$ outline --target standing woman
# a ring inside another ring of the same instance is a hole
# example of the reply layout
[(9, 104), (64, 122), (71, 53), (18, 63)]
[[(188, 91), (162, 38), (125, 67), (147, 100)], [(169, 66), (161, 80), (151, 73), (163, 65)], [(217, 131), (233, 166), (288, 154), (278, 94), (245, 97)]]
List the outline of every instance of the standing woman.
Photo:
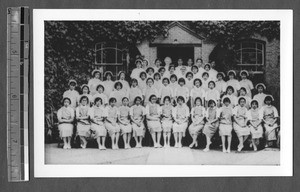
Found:
[(114, 86), (114, 91), (110, 94), (109, 98), (115, 98), (116, 100), (116, 107), (118, 107), (122, 105), (122, 101), (123, 97), (128, 97), (128, 93), (127, 95), (128, 91), (127, 93), (123, 88), (122, 90), (123, 86), (122, 83), (118, 81), (117, 81)]
[(79, 136), (82, 142), (81, 146), (82, 148), (86, 148), (87, 142), (86, 138), (90, 136), (90, 130), (91, 126), (89, 120), (89, 100), (87, 96), (82, 96), (80, 99), (80, 104), (76, 109), (77, 128), (77, 133)]
[(120, 130), (120, 128), (117, 122), (118, 114), (118, 109), (115, 105), (117, 100), (115, 100), (117, 99), (113, 97), (109, 99), (109, 104), (106, 108), (106, 113), (107, 117), (105, 120), (105, 126), (111, 138), (112, 145), (112, 149), (119, 149), (118, 145)]
[(205, 72), (207, 72), (209, 75), (209, 80), (212, 81), (216, 81), (217, 72), (212, 70), (211, 64), (210, 63), (206, 63), (204, 66)]
[(100, 97), (96, 97), (94, 101), (94, 106), (89, 110), (89, 114), (91, 121), (91, 131), (94, 133), (93, 136), (97, 141), (98, 145), (98, 147), (100, 150), (104, 150), (106, 149), (105, 145), (105, 141), (107, 133), (107, 131), (105, 128), (104, 122), (107, 115), (106, 114), (105, 108), (103, 104), (102, 100)]
[(101, 78), (101, 71), (96, 69), (94, 71), (93, 69), (91, 76), (92, 74), (93, 79), (92, 77), (88, 82), (88, 85), (91, 92), (92, 97), (96, 92), (96, 89), (97, 85), (101, 84), (102, 82), (100, 78)]
[(266, 96), (264, 101), (265, 105), (261, 109), (263, 116), (263, 124), (265, 128), (265, 137), (267, 141), (265, 147), (269, 147), (269, 146), (274, 144), (273, 142), (278, 139), (277, 138), (276, 135), (276, 131), (275, 131), (278, 126), (277, 122), (279, 115), (278, 117), (278, 112), (276, 108), (272, 105), (272, 103), (274, 100), (272, 96), (271, 95), (267, 95), (269, 96)]
[[(151, 67), (149, 67), (146, 69), (147, 77), (155, 78), (153, 77), (154, 73), (157, 73), (153, 70), (155, 69)], [(158, 71), (157, 70), (157, 72), (158, 72)]]
[(129, 106), (131, 107), (134, 103), (134, 99), (138, 96), (142, 98), (143, 97), (143, 93), (141, 89), (138, 86), (138, 81), (136, 79), (132, 79), (131, 82), (131, 87), (129, 91), (128, 98), (129, 96)]
[(77, 82), (75, 80), (71, 79), (68, 84), (69, 86), (69, 90), (65, 91), (63, 95), (63, 98), (69, 98), (71, 102), (70, 103), (70, 107), (72, 107), (75, 111), (75, 109), (77, 106), (77, 102), (79, 97), (79, 93), (75, 90), (76, 85), (77, 87)]
[(153, 85), (159, 92), (162, 87), (162, 82), (160, 73), (155, 73), (154, 76), (154, 83)]
[(227, 94), (223, 95), (222, 100), (223, 105), (224, 103), (224, 98), (227, 98), (225, 97), (229, 98), (230, 102), (230, 104), (232, 107), (233, 109), (238, 103), (237, 97), (234, 95), (234, 88), (232, 86), (228, 86), (226, 89), (226, 93)]
[(191, 112), (191, 116), (192, 122), (188, 128), (189, 132), (193, 139), (193, 141), (190, 145), (189, 147), (191, 148), (195, 146), (196, 147), (198, 147), (198, 144), (197, 139), (200, 132), (203, 129), (204, 125), (205, 108), (202, 105), (202, 101), (200, 97), (197, 97), (195, 100), (195, 105), (192, 109)]
[(105, 81), (103, 83), (104, 88), (105, 86), (105, 90), (104, 94), (105, 93), (108, 98), (112, 91), (113, 91), (115, 82), (112, 79), (113, 75), (111, 71), (107, 71), (104, 73), (104, 77)]
[(124, 144), (124, 148), (127, 149), (131, 148), (130, 146), (131, 134), (132, 130), (132, 126), (130, 122), (130, 108), (128, 107), (129, 101), (130, 100), (126, 97), (123, 97), (122, 102), (122, 107), (121, 105), (118, 109), (118, 118), (119, 124), (121, 131), (121, 135), (123, 136)]
[(220, 98), (220, 94), (215, 88), (215, 83), (214, 81), (210, 81), (208, 85), (209, 89), (206, 92), (204, 98), (205, 96), (205, 107), (208, 108), (208, 101), (210, 100), (214, 100), (218, 102), (217, 105), (217, 106), (221, 106), (219, 104)]
[(241, 79), (239, 83), (240, 83), (240, 87), (244, 87), (246, 88), (247, 96), (251, 98), (252, 98), (252, 92), (254, 88), (252, 81), (248, 79), (249, 75), (248, 71), (244, 70), (243, 69), (240, 73), (240, 75)]
[(177, 76), (174, 74), (173, 73), (170, 77), (170, 82), (169, 87), (171, 88), (174, 95), (175, 97), (175, 92), (176, 88), (180, 87), (179, 86), (178, 82), (177, 81)]
[(93, 104), (92, 99), (92, 95), (90, 93), (89, 86), (87, 84), (83, 84), (81, 87), (81, 90), (82, 94), (78, 97), (78, 101), (76, 102), (80, 103), (79, 100), (82, 96), (87, 96), (90, 102), (90, 106), (91, 105)]
[(101, 84), (99, 84), (96, 89), (97, 91), (97, 93), (92, 97), (93, 99), (91, 100), (94, 100), (98, 97), (100, 97), (104, 106), (106, 106), (108, 103), (108, 98), (106, 94), (104, 94), (105, 89), (103, 85)]
[(145, 117), (145, 109), (142, 105), (142, 98), (138, 96), (134, 99), (134, 104), (130, 109), (130, 116), (132, 123), (133, 132), (133, 136), (136, 142), (136, 147), (141, 148), (142, 146), (142, 138), (144, 137), (145, 133), (144, 119)]
[(182, 147), (182, 137), (185, 137), (185, 133), (188, 126), (188, 120), (190, 112), (189, 113), (189, 109), (185, 103), (184, 105), (185, 101), (184, 97), (180, 96), (177, 99), (177, 106), (174, 108), (172, 113), (174, 121), (173, 127), (173, 131), (175, 142), (175, 146), (173, 147)]
[(195, 99), (198, 97), (202, 100), (200, 101), (204, 101), (205, 93), (204, 89), (200, 86), (202, 86), (202, 81), (200, 79), (196, 78), (194, 81), (194, 86), (190, 93), (191, 101), (191, 102), (193, 105), (193, 107), (195, 103)]
[(185, 99), (182, 101), (187, 103), (189, 100), (190, 95), (189, 94), (189, 90), (185, 85), (185, 80), (184, 78), (180, 78), (178, 81), (179, 86), (175, 89), (174, 97), (175, 97), (177, 101), (179, 97), (183, 97)]
[(187, 72), (186, 75), (186, 86), (189, 90), (189, 93), (191, 91), (194, 85), (193, 86), (194, 82), (194, 77), (192, 72)]
[[(145, 91), (143, 90), (146, 89), (147, 85), (146, 80), (147, 82), (147, 76), (146, 72), (142, 71), (144, 72), (141, 72), (139, 76), (141, 78), (136, 79), (138, 80), (139, 89), (140, 87), (141, 91)], [(133, 77), (132, 79), (134, 79)]]
[(250, 134), (250, 129), (247, 125), (247, 111), (248, 111), (246, 107), (246, 100), (244, 97), (240, 97), (238, 101), (239, 105), (236, 106), (233, 111), (233, 120), (234, 118), (233, 126), (234, 130), (236, 133), (239, 140), (239, 143), (237, 151), (239, 152), (243, 149), (244, 145), (244, 143), (247, 139)]
[(160, 100), (160, 104), (163, 105), (164, 101), (163, 101), (166, 96), (170, 97), (171, 100), (169, 101), (172, 102), (173, 100), (173, 94), (174, 96), (172, 88), (169, 86), (170, 82), (168, 78), (164, 77), (162, 82), (163, 84), (162, 89), (161, 87), (160, 92), (159, 94), (161, 99)]
[(122, 89), (124, 89), (126, 93), (127, 92), (128, 92), (130, 88), (129, 84), (126, 80), (126, 73), (124, 71), (120, 71), (118, 75), (118, 79), (120, 79), (118, 81), (122, 83), (123, 87)]
[(64, 142), (64, 144), (63, 148), (66, 149), (71, 149), (71, 138), (73, 131), (73, 123), (75, 114), (74, 113), (74, 109), (70, 107), (71, 101), (69, 98), (64, 98), (63, 101), (63, 107), (60, 108), (57, 113), (57, 116), (59, 124), (58, 127), (60, 135)]
[(222, 72), (218, 72), (217, 77), (217, 81), (215, 82), (216, 86), (216, 88), (219, 92), (221, 97), (225, 94), (227, 86), (227, 84), (224, 80), (225, 78), (225, 74)]
[(234, 95), (237, 96), (238, 96), (238, 91), (239, 91), (241, 87), (239, 82), (236, 78), (236, 72), (233, 70), (229, 70), (227, 74), (229, 78), (229, 80), (225, 83), (227, 83), (227, 87), (230, 86), (232, 86), (234, 90)]
[(144, 69), (142, 67), (142, 60), (138, 59), (135, 61), (136, 66), (135, 70), (134, 68), (130, 76), (132, 80), (133, 78), (138, 79), (139, 77), (141, 72), (144, 72)]
[(252, 100), (251, 103), (251, 109), (249, 109), (247, 115), (248, 125), (250, 129), (252, 140), (252, 144), (254, 151), (257, 151), (257, 147), (259, 143), (259, 139), (262, 138), (263, 134), (263, 130), (262, 123), (263, 116), (258, 107), (258, 101), (256, 100)]
[(212, 100), (209, 100), (208, 103), (208, 107), (209, 107), (206, 111), (205, 117), (206, 121), (205, 125), (203, 129), (203, 133), (206, 137), (206, 148), (202, 151), (206, 152), (210, 150), (211, 139), (214, 135), (218, 129), (219, 125), (218, 113), (217, 112), (216, 101)]
[(155, 61), (153, 68), (154, 70), (154, 74), (156, 71), (157, 73), (160, 67), (161, 67), (161, 63), (162, 63), (160, 59), (157, 58)]
[(162, 108), (162, 117), (161, 121), (163, 132), (164, 143), (164, 147), (170, 147), (170, 143), (171, 131), (173, 126), (172, 111), (171, 99), (169, 96), (165, 96), (164, 98), (163, 96), (163, 101), (164, 105), (160, 108)]
[(260, 108), (265, 105), (264, 101), (266, 96), (268, 96), (263, 92), (266, 90), (266, 86), (262, 83), (258, 83), (255, 87), (258, 93), (255, 96), (254, 94), (253, 100), (257, 100), (258, 102), (258, 107)]
[(151, 78), (148, 78), (147, 81), (147, 85), (146, 90), (145, 88), (143, 94), (145, 98), (144, 99), (144, 106), (146, 106), (148, 104), (150, 96), (152, 95), (156, 95), (154, 96), (159, 97), (159, 91), (153, 86), (154, 82), (155, 81)]
[(148, 68), (149, 62), (147, 59), (143, 59), (142, 64), (142, 68), (145, 70)]
[(162, 130), (160, 119), (161, 114), (161, 110), (160, 106), (156, 103), (157, 99), (156, 95), (151, 95), (149, 99), (150, 102), (147, 104), (146, 109), (146, 117), (148, 128), (153, 140), (155, 149), (156, 148), (159, 147), (159, 148), (163, 146), (160, 145), (161, 134)]

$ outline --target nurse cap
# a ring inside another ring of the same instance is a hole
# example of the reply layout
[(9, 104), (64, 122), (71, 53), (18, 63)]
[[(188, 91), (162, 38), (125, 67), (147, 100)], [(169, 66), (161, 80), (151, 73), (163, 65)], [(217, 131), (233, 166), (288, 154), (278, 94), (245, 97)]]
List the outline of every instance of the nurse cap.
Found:
[(142, 63), (143, 61), (141, 59), (137, 59), (135, 62), (136, 65), (139, 61), (142, 65)]
[(118, 78), (122, 72), (123, 73), (125, 74), (126, 77), (126, 75), (125, 71), (120, 71), (118, 74)]
[(101, 71), (97, 69), (94, 69), (91, 74), (92, 74), (93, 77), (95, 73), (98, 72), (99, 72), (101, 76)]
[(81, 91), (84, 87), (87, 87), (89, 90), (89, 86), (87, 84), (83, 84), (81, 87)]
[(224, 79), (226, 77), (225, 73), (221, 72), (218, 72), (217, 75), (218, 78), (218, 75), (222, 75)]
[(246, 73), (247, 76), (249, 76), (249, 72), (246, 70), (241, 70), (239, 74), (241, 77), (242, 73)]
[(104, 73), (104, 77), (106, 77), (107, 74), (110, 74), (113, 78), (113, 73), (111, 71), (107, 71)]
[(234, 70), (230, 70), (227, 72), (227, 76), (229, 76), (230, 73), (233, 73), (236, 77), (236, 72)]
[(258, 86), (262, 86), (265, 90), (266, 88), (266, 86), (262, 83), (258, 83), (255, 87), (255, 89), (258, 89)]
[(77, 84), (76, 80), (72, 79), (70, 80), (69, 80), (68, 84), (69, 86), (72, 82), (76, 84), (74, 85), (77, 86)]

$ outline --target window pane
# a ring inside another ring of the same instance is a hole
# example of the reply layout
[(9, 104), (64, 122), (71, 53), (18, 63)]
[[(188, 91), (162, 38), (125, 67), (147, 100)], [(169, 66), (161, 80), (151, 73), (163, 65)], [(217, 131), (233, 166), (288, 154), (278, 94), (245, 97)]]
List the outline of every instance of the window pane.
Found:
[(257, 55), (257, 64), (263, 64), (263, 57), (262, 52), (258, 52)]
[(108, 49), (104, 49), (102, 53), (103, 59), (103, 63), (115, 63), (116, 61), (116, 50), (114, 49), (106, 48)]
[(256, 64), (256, 53), (254, 52), (243, 52), (242, 55), (242, 60), (243, 64)]
[(235, 55), (234, 59), (235, 57), (235, 62), (239, 64), (241, 64), (242, 63), (241, 58), (241, 51), (237, 51), (236, 50)]
[(261, 43), (257, 43), (257, 48), (258, 50), (262, 50), (263, 49), (263, 45)]
[(255, 50), (256, 46), (255, 43), (249, 42), (243, 42), (242, 44), (242, 48), (254, 48)]
[(117, 63), (122, 64), (122, 51), (117, 51)]

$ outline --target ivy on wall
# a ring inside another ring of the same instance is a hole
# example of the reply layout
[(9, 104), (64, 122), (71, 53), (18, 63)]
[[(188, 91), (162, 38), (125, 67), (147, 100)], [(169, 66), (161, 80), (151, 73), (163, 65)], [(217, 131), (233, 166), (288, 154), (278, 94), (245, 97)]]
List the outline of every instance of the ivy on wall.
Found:
[[(127, 46), (133, 46), (138, 42), (145, 40), (151, 41), (160, 35), (164, 35), (168, 32), (165, 26), (170, 22), (164, 21), (75, 21), (45, 21), (45, 101), (57, 109), (61, 106), (62, 93), (68, 88), (67, 85), (69, 79), (74, 78), (79, 85), (87, 83), (91, 72), (91, 65), (94, 61), (95, 57), (94, 49), (95, 43), (105, 41), (116, 41)], [(280, 35), (280, 23), (276, 21), (188, 21), (190, 22), (182, 22), (197, 33), (205, 36), (206, 38), (219, 43), (223, 45), (224, 65), (232, 64), (230, 53), (231, 53), (235, 41), (242, 36), (251, 36), (254, 32), (266, 37), (268, 40), (279, 39)]]

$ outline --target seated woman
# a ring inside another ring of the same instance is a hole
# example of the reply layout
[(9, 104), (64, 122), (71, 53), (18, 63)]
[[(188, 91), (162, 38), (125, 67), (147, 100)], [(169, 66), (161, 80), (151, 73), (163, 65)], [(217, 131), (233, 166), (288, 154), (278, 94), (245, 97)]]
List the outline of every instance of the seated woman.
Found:
[(77, 128), (77, 134), (78, 134), (80, 138), (82, 143), (81, 146), (82, 148), (86, 148), (87, 142), (86, 138), (90, 136), (90, 125), (91, 127), (89, 120), (89, 100), (87, 96), (82, 96), (80, 99), (80, 104), (76, 109)]
[(218, 129), (219, 125), (219, 121), (217, 112), (216, 101), (212, 100), (209, 100), (208, 103), (208, 107), (206, 111), (205, 118), (206, 122), (204, 127), (203, 129), (203, 133), (206, 137), (206, 148), (202, 151), (206, 152), (210, 150), (211, 139), (214, 135)]
[(174, 108), (172, 113), (174, 121), (173, 127), (173, 131), (175, 142), (175, 146), (173, 147), (182, 147), (182, 137), (185, 137), (185, 133), (188, 126), (188, 119), (190, 114), (189, 109), (184, 103), (185, 103), (185, 101), (184, 97), (180, 96), (177, 99), (177, 106), (175, 107)]
[(151, 95), (149, 99), (150, 102), (147, 104), (146, 109), (146, 117), (148, 128), (154, 143), (154, 146), (155, 148), (160, 147), (158, 148), (162, 147), (160, 144), (161, 135), (162, 129), (160, 119), (161, 113), (161, 109), (159, 105), (159, 104), (156, 103), (157, 99), (158, 98), (154, 95)]
[(266, 96), (264, 102), (265, 104), (266, 105), (261, 108), (262, 115), (263, 113), (263, 123), (265, 130), (265, 137), (267, 141), (265, 147), (268, 147), (274, 144), (274, 140), (275, 142), (277, 140), (276, 133), (276, 128), (278, 128), (279, 127), (277, 123), (278, 117), (279, 119), (278, 112), (275, 106), (271, 105), (274, 100), (272, 96), (271, 95), (267, 95), (269, 96)]
[(59, 109), (57, 113), (57, 117), (59, 124), (58, 126), (59, 132), (60, 137), (63, 139), (64, 143), (63, 149), (71, 149), (71, 137), (73, 133), (73, 123), (75, 115), (74, 110), (71, 106), (70, 108), (71, 100), (68, 98), (64, 98), (63, 101), (63, 106)]
[(249, 126), (252, 139), (252, 144), (254, 151), (257, 151), (257, 147), (259, 143), (259, 139), (262, 138), (263, 134), (262, 119), (263, 119), (262, 114), (259, 109), (258, 106), (258, 101), (256, 100), (252, 100), (251, 103), (251, 109), (248, 110), (247, 116), (248, 126)]
[(202, 105), (202, 101), (200, 97), (197, 97), (195, 100), (195, 105), (192, 109), (191, 112), (191, 116), (192, 122), (189, 127), (188, 129), (191, 136), (192, 136), (193, 140), (189, 147), (191, 148), (195, 146), (196, 147), (198, 147), (198, 144), (197, 139), (200, 132), (203, 128), (205, 123), (204, 120), (205, 113), (205, 109)]
[(106, 149), (105, 145), (105, 141), (107, 133), (107, 131), (105, 128), (104, 122), (106, 117), (105, 108), (103, 104), (102, 100), (100, 97), (96, 97), (94, 101), (94, 106), (90, 108), (89, 113), (90, 118), (91, 122), (91, 129), (93, 137), (97, 140), (98, 146), (98, 147), (100, 150), (104, 150)]

